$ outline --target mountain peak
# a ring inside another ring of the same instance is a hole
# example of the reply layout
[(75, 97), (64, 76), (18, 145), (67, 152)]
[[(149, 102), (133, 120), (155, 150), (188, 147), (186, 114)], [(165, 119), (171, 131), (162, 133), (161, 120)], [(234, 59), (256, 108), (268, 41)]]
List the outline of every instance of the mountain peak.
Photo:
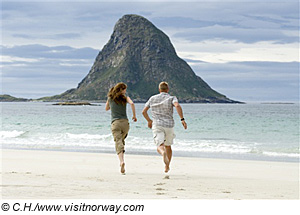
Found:
[(145, 18), (141, 16), (133, 14), (128, 14), (130, 15), (125, 15), (121, 18), (119, 19), (115, 25), (115, 29), (114, 30), (117, 28), (123, 28), (123, 27), (127, 28), (127, 26), (131, 24), (142, 25), (148, 26), (151, 25), (153, 26), (153, 24)]
[[(141, 16), (137, 15), (125, 15), (120, 19), (119, 19), (115, 25), (113, 35), (112, 33), (111, 39), (118, 48), (120, 44), (122, 45), (127, 44), (131, 46), (131, 47), (139, 45), (138, 46), (142, 45), (141, 49), (146, 47), (146, 46), (150, 47), (156, 44), (156, 47), (162, 46), (169, 51), (175, 52), (175, 51), (167, 35), (166, 35), (152, 24), (152, 23), (145, 18)], [(159, 40), (168, 42), (165, 44), (157, 44)]]
[(85, 78), (81, 81), (76, 89), (71, 89), (60, 95), (55, 97), (55, 99), (66, 100), (106, 100), (107, 91), (118, 82), (125, 82), (128, 86), (128, 93), (131, 98), (136, 101), (145, 101), (152, 95), (158, 93), (158, 84), (162, 81), (167, 81), (170, 86), (170, 94), (176, 95), (180, 101), (187, 102), (213, 102), (230, 103), (235, 102), (210, 88), (208, 84), (195, 74), (187, 63), (177, 56), (176, 52), (168, 36), (156, 27), (144, 17), (137, 15), (125, 15), (115, 23), (114, 30), (109, 41), (99, 53), (91, 69)]

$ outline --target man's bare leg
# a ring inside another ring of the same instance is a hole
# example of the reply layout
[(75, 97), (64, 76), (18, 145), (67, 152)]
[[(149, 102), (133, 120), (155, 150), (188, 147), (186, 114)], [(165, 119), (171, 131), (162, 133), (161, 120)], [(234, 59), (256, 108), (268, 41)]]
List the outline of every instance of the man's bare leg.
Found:
[(167, 173), (169, 170), (169, 163), (170, 163), (166, 150), (164, 146), (164, 144), (163, 144), (158, 147), (157, 148), (158, 153), (162, 155), (163, 156), (163, 160), (165, 164), (165, 172)]
[[(169, 161), (169, 166), (172, 158), (172, 150), (171, 146), (165, 146), (165, 150)], [(170, 168), (169, 167), (168, 171), (165, 172), (168, 172)]]
[(121, 151), (118, 155), (120, 161), (121, 173), (124, 174), (125, 172), (125, 166), (124, 157), (124, 153), (122, 152)]

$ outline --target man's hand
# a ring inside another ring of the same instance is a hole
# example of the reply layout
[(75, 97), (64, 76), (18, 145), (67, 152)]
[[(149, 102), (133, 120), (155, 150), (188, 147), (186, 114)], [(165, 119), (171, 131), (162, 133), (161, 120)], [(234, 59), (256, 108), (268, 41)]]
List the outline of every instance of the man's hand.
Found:
[(152, 128), (152, 121), (149, 116), (147, 112), (148, 111), (150, 107), (145, 107), (142, 112), (142, 113), (144, 117), (147, 121), (148, 123), (148, 127), (151, 128)]
[(185, 120), (182, 120), (181, 122), (185, 130), (186, 128), (187, 130), (187, 122), (186, 124)]
[(181, 122), (185, 130), (186, 128), (187, 130), (187, 125), (185, 121), (183, 116), (183, 112), (181, 107), (179, 103), (177, 102), (175, 102), (174, 105), (177, 111), (180, 118), (183, 119)]

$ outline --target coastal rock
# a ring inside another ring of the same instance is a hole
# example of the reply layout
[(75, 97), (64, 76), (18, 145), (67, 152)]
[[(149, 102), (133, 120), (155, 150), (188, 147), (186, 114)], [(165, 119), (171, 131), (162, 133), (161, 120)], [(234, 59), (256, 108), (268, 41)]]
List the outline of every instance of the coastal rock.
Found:
[(158, 93), (158, 84), (162, 81), (169, 82), (171, 95), (176, 95), (180, 102), (215, 103), (238, 103), (212, 89), (210, 86), (194, 73), (190, 66), (182, 59), (177, 56), (176, 52), (167, 35), (157, 28), (149, 20), (137, 15), (124, 15), (115, 25), (114, 30), (108, 42), (98, 54), (92, 67), (86, 77), (79, 83), (77, 88), (71, 89), (60, 95), (49, 97), (46, 99), (65, 100), (106, 100), (108, 90), (118, 82), (125, 82), (128, 86), (127, 94), (135, 101), (144, 102), (152, 95)]
[(91, 105), (93, 105), (91, 103), (87, 102), (58, 102), (60, 103), (56, 103), (52, 105), (61, 105), (76, 106)]

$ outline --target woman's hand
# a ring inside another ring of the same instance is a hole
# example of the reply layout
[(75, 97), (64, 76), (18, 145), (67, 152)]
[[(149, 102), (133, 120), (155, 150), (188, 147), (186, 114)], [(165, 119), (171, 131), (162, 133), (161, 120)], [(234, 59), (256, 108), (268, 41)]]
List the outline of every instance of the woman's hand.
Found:
[(135, 123), (137, 120), (138, 119), (134, 116), (133, 115), (132, 119)]

